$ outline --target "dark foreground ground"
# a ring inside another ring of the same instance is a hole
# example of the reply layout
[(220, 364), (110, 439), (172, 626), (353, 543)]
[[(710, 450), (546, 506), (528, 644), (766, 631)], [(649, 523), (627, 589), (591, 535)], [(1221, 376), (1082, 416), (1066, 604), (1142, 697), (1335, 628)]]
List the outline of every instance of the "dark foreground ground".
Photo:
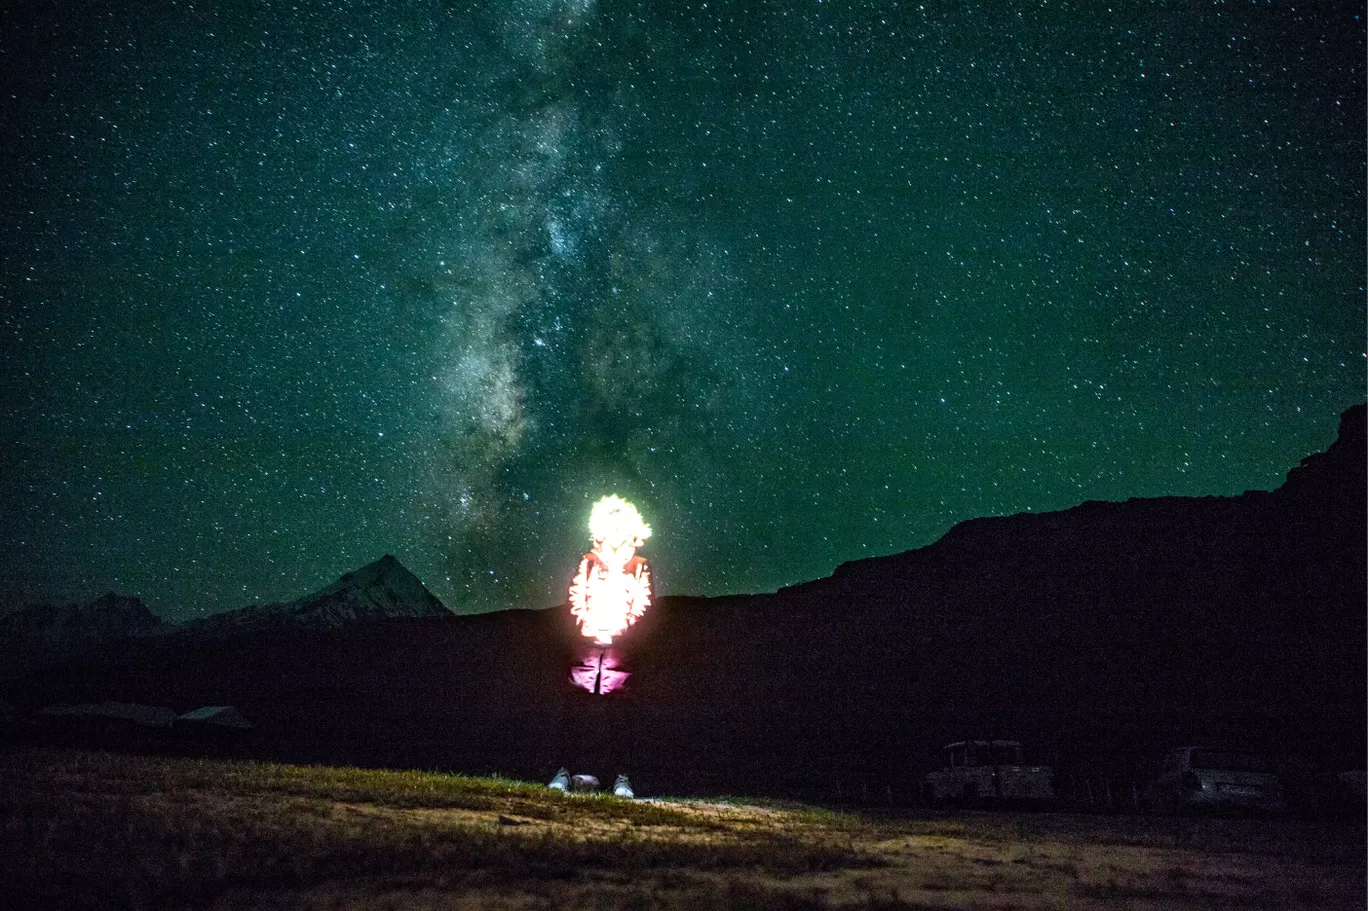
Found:
[(0, 896), (9, 907), (410, 908), (757, 908), (1362, 908), (1366, 905), (1364, 821), (1155, 818), (993, 813), (875, 820), (803, 806), (730, 800), (621, 799), (562, 795), (537, 784), (436, 774), (142, 757), (78, 751), (21, 749), (0, 753)]

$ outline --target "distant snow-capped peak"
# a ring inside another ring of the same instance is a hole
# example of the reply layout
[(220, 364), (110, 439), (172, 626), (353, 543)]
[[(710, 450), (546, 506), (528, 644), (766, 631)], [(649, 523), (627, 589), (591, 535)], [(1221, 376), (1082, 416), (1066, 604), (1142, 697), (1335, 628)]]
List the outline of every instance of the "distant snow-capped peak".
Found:
[[(330, 585), (289, 605), (297, 617), (312, 616), (334, 618), (342, 622), (350, 620), (399, 617), (423, 618), (448, 615), (450, 611), (406, 568), (394, 556), (388, 555), (341, 577)], [(338, 625), (329, 621), (320, 625)]]
[(451, 611), (393, 556), (387, 555), (341, 577), (318, 591), (297, 600), (281, 604), (255, 605), (206, 617), (188, 625), (187, 629), (203, 631), (224, 631), (279, 626), (301, 626), (313, 628), (335, 628), (366, 620), (401, 618), (424, 618), (449, 616)]

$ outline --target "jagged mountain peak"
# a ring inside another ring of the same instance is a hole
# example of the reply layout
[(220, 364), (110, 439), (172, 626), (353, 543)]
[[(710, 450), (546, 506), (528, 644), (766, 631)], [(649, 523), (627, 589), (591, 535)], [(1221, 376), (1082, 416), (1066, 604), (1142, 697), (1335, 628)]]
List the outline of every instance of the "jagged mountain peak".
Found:
[(298, 600), (281, 604), (255, 605), (207, 617), (186, 627), (193, 631), (219, 632), (281, 626), (300, 626), (316, 628), (336, 628), (360, 621), (397, 618), (424, 618), (448, 616), (452, 613), (394, 555), (386, 554), (381, 558), (343, 575), (328, 585)]
[(423, 594), (427, 590), (418, 579), (391, 554), (386, 554), (380, 558), (357, 569), (344, 574), (330, 584), (301, 600), (318, 597), (349, 588), (364, 589), (379, 585), (404, 590), (411, 594), (416, 594), (420, 588)]
[(0, 626), (33, 631), (66, 628), (79, 630), (83, 636), (94, 638), (124, 635), (135, 635), (157, 630), (165, 625), (164, 621), (149, 609), (139, 597), (122, 595), (112, 591), (86, 602), (75, 602), (63, 605), (42, 604), (7, 612), (0, 621)]
[(155, 630), (165, 625), (165, 621), (150, 610), (140, 597), (123, 595), (110, 591), (86, 603), (74, 605), (75, 611), (84, 618), (93, 619), (103, 618), (116, 625), (128, 630), (145, 631)]
[(364, 617), (422, 617), (443, 616), (450, 613), (443, 603), (428, 591), (421, 581), (392, 555), (386, 554), (379, 559), (343, 576), (324, 588), (294, 603), (296, 614), (336, 614), (342, 620), (347, 607), (355, 608), (358, 620)]
[(72, 658), (109, 644), (158, 633), (168, 628), (168, 624), (150, 610), (140, 598), (110, 592), (87, 602), (75, 602), (62, 605), (41, 604), (0, 613), (0, 673), (24, 670), (50, 662)]

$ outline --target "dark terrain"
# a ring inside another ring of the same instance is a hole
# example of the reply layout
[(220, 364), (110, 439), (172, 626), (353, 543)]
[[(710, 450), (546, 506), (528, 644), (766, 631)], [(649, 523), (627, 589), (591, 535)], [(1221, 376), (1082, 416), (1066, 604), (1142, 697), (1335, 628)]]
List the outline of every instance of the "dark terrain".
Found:
[[(943, 743), (962, 736), (1018, 736), (1067, 777), (1121, 784), (1141, 774), (1143, 759), (1159, 748), (1193, 742), (1234, 744), (1295, 754), (1322, 771), (1363, 767), (1365, 703), (1365, 409), (1346, 411), (1334, 446), (1303, 461), (1278, 490), (1232, 497), (1172, 498), (1084, 504), (1066, 511), (966, 521), (925, 549), (841, 565), (832, 577), (764, 595), (721, 598), (664, 597), (622, 640), (633, 674), (626, 695), (595, 698), (567, 686), (565, 673), (578, 638), (565, 609), (353, 621), (335, 627), (280, 623), (131, 637), (70, 662), (12, 673), (0, 694), (20, 715), (48, 704), (115, 700), (187, 708), (232, 703), (257, 725), (254, 732), (214, 749), (272, 760), (493, 772), (538, 780), (562, 765), (606, 776), (628, 771), (640, 793), (749, 793), (902, 804), (915, 798), (918, 779)], [(71, 734), (21, 727), (17, 736), (42, 739)], [(162, 749), (154, 736), (136, 745)]]
[(1338, 820), (1197, 819), (1067, 814), (854, 815), (789, 803), (728, 799), (627, 799), (563, 794), (535, 783), (418, 772), (281, 765), (47, 749), (0, 749), (0, 895), (14, 908), (409, 909), (752, 909), (758, 911), (941, 909), (1171, 908), (1362, 909), (1365, 849), (1362, 824)]

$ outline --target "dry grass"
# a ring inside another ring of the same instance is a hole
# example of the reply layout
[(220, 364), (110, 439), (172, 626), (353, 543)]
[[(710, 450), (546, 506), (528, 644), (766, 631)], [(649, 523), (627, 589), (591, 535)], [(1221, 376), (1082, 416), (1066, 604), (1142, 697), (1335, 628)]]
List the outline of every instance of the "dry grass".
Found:
[(1200, 907), (1363, 908), (1365, 881), (1362, 827), (1286, 821), (1113, 819), (1051, 815), (973, 814), (955, 818), (873, 821), (794, 805), (707, 801), (638, 801), (561, 795), (539, 785), (436, 774), (136, 757), (36, 749), (0, 755), (0, 878), (0, 892), (21, 907), (540, 908), (756, 908), (1196, 908)]

